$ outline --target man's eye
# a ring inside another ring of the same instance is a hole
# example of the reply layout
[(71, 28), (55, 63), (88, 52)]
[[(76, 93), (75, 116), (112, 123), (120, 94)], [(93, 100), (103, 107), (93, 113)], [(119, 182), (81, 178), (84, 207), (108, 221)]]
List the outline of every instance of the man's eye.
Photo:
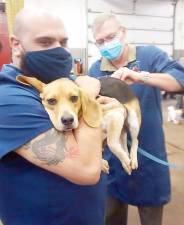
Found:
[(78, 96), (71, 96), (70, 99), (73, 103), (77, 102), (78, 100)]
[(52, 43), (49, 41), (43, 41), (40, 43), (44, 46), (48, 46)]
[(55, 98), (51, 98), (47, 100), (48, 104), (51, 105), (56, 105), (57, 104), (57, 100)]
[(48, 38), (42, 38), (44, 39), (39, 39), (38, 42), (40, 44), (43, 46), (50, 46), (53, 42), (53, 40)]
[(67, 47), (67, 41), (63, 41), (65, 42), (60, 42), (60, 45), (63, 47)]
[(100, 41), (96, 41), (96, 45), (100, 45), (99, 46), (104, 44), (104, 41), (98, 40)]
[(113, 34), (111, 35), (106, 39), (109, 41), (113, 40), (116, 36), (117, 35)]

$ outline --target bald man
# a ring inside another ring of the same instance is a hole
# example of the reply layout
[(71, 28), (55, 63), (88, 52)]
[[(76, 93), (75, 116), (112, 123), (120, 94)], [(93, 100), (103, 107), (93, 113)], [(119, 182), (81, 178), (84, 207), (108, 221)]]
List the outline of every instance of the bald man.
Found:
[[(62, 22), (59, 18), (45, 12), (22, 10), (15, 19), (14, 30), (10, 40), (12, 48), (12, 55), (13, 63), (10, 65), (4, 65), (0, 75), (0, 218), (5, 225), (102, 225), (104, 217), (105, 181), (105, 175), (101, 173), (101, 153), (102, 149), (101, 136), (101, 129), (88, 127), (83, 120), (80, 121), (79, 128), (72, 132), (60, 133), (55, 130), (50, 120), (41, 103), (39, 95), (35, 88), (24, 86), (16, 82), (16, 76), (19, 74), (32, 75), (44, 82), (47, 83), (63, 76), (69, 76), (72, 64), (72, 58), (67, 48), (68, 35)], [(99, 89), (99, 83), (88, 77), (86, 81), (92, 85), (97, 94)], [(107, 103), (112, 101), (114, 100), (110, 98)]]

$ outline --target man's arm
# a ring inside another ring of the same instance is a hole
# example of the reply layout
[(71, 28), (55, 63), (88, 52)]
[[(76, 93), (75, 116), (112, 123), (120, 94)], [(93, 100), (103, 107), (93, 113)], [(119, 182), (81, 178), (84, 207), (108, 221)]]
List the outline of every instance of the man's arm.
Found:
[(86, 125), (84, 121), (81, 120), (79, 126), (74, 132), (70, 132), (62, 133), (52, 129), (40, 135), (16, 151), (16, 153), (20, 155), (32, 163), (40, 167), (65, 178), (72, 182), (76, 184), (84, 185), (88, 185), (97, 183), (100, 177), (101, 169), (102, 149), (102, 145), (101, 132), (100, 128), (92, 128)]
[(144, 83), (144, 84), (160, 88), (162, 90), (164, 90), (170, 92), (174, 92), (183, 91), (183, 87), (182, 86), (174, 77), (167, 73), (153, 73), (155, 74), (143, 72), (142, 73), (131, 70), (127, 68), (121, 68), (112, 74), (112, 77), (115, 77), (120, 79), (130, 84), (133, 83)]

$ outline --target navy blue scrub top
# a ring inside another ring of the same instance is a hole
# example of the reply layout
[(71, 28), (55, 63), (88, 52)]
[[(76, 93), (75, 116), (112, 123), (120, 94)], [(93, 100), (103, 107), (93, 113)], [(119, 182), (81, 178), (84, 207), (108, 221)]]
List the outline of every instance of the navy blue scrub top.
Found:
[[(138, 155), (138, 161), (139, 165), (138, 170), (134, 170), (131, 176), (127, 175), (122, 168), (121, 164), (113, 154), (108, 151), (107, 158), (109, 158), (110, 170), (110, 174), (108, 178), (108, 194), (116, 198), (125, 203), (136, 205), (150, 206), (159, 205), (167, 203), (170, 199), (171, 190), (170, 189), (170, 177), (168, 168), (153, 161), (139, 154)], [(139, 147), (159, 158), (163, 160), (167, 160), (162, 125), (161, 98), (160, 89), (142, 84), (134, 84), (130, 86), (134, 91), (140, 102), (142, 117), (142, 122), (138, 140), (139, 138)], [(167, 54), (158, 48), (153, 46), (136, 46), (135, 60), (128, 63), (127, 68), (132, 69), (136, 68), (139, 71), (147, 71), (151, 73), (168, 73), (174, 77), (183, 87), (184, 85), (184, 68), (178, 63), (167, 56)], [(101, 66), (102, 58), (93, 64), (89, 70), (89, 74), (95, 77), (110, 76), (114, 71), (109, 71), (101, 70)]]
[(10, 65), (5, 65), (0, 74), (0, 218), (4, 225), (94, 225), (103, 225), (104, 215), (104, 209), (106, 190), (106, 177), (103, 173), (100, 180), (96, 185), (88, 186), (84, 186), (76, 185), (59, 176), (47, 171), (32, 164), (15, 153), (14, 150), (37, 136), (41, 133), (46, 131), (53, 127), (40, 101), (39, 94), (34, 88), (25, 86), (20, 84), (15, 81), (15, 77), (22, 72)]

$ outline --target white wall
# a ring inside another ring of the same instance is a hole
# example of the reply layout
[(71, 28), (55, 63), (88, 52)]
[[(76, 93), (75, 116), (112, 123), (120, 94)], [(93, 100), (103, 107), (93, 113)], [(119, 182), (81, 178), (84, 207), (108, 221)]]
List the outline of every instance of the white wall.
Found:
[(175, 49), (178, 50), (184, 50), (184, 0), (179, 0), (181, 1), (178, 1), (176, 8), (176, 12), (175, 29)]
[[(100, 15), (99, 12), (112, 13), (116, 15), (122, 22), (122, 25), (126, 26), (128, 30), (127, 40), (132, 43), (138, 44), (154, 44), (166, 51), (169, 55), (173, 55), (173, 45), (176, 50), (184, 50), (184, 0), (179, 0), (177, 4), (176, 13), (175, 30), (173, 30), (173, 25), (174, 7), (171, 0), (138, 0), (134, 6), (134, 0), (25, 0), (25, 8), (34, 7), (51, 11), (59, 15), (63, 19), (69, 35), (69, 47), (71, 48), (84, 49), (82, 53), (85, 59), (86, 48), (88, 48), (89, 64), (95, 59), (100, 56), (98, 50), (92, 42), (93, 40), (90, 30), (87, 30), (87, 25), (90, 25), (96, 16)], [(86, 16), (86, 6), (88, 2), (88, 8), (93, 12), (89, 12)], [(173, 43), (173, 32), (175, 32), (175, 38)], [(87, 42), (87, 38), (89, 38), (89, 43)]]
[[(102, 13), (110, 14), (114, 14), (119, 20), (127, 29), (127, 42), (137, 45), (155, 45), (166, 51), (169, 55), (173, 56), (173, 35), (174, 10), (174, 6), (171, 0), (162, 0), (158, 1), (154, 0), (136, 0), (138, 1), (130, 0), (88, 0), (88, 24), (91, 25), (95, 18)], [(89, 65), (99, 57), (99, 53), (97, 49), (93, 43), (93, 39), (90, 28), (88, 32), (89, 40), (89, 46), (88, 51)]]
[(39, 8), (44, 10), (48, 10), (54, 13), (59, 15), (63, 20), (69, 35), (69, 47), (72, 48), (85, 48), (86, 46), (86, 23), (85, 0), (25, 0), (25, 8)]

